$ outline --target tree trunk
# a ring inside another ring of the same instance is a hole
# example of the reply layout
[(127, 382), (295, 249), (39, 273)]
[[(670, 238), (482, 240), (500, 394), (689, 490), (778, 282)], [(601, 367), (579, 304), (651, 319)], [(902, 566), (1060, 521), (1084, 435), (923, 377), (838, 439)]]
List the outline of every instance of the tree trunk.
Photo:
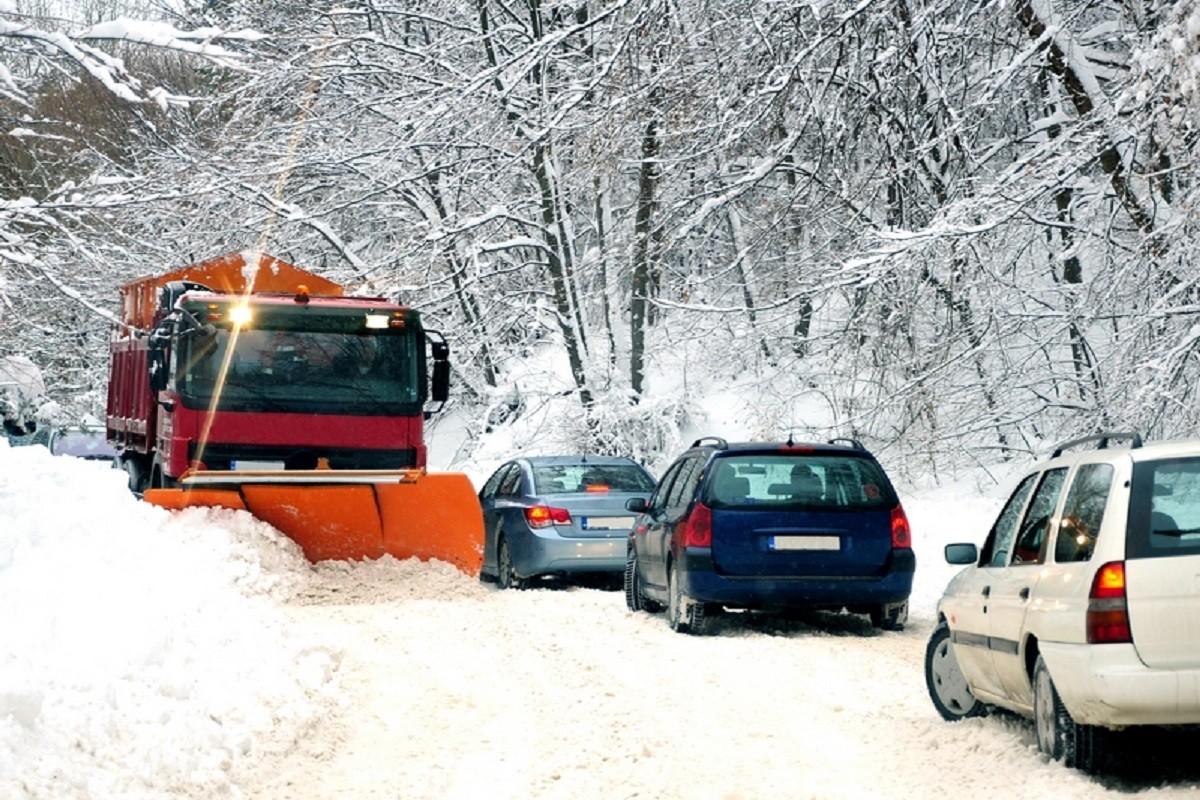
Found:
[(565, 268), (560, 255), (563, 251), (558, 235), (557, 204), (555, 200), (554, 180), (547, 162), (549, 155), (546, 145), (539, 143), (534, 146), (532, 169), (539, 187), (543, 234), (547, 245), (547, 258), (557, 319), (567, 352), (571, 372), (586, 413), (593, 404), (593, 397), (588, 385), (581, 343), (575, 327)]

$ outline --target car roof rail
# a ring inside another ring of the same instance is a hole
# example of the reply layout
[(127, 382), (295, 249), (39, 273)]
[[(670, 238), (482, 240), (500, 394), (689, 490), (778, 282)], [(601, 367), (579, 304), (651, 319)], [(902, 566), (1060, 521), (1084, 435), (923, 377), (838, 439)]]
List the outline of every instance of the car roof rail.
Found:
[(864, 451), (866, 450), (865, 446), (859, 440), (847, 437), (835, 437), (828, 440), (827, 444), (833, 444), (846, 443), (854, 449)]
[(728, 443), (724, 438), (713, 436), (709, 436), (705, 437), (702, 437), (694, 441), (691, 446), (693, 448), (704, 446), (704, 442), (713, 442), (716, 448), (722, 450), (728, 449)]
[(1102, 432), (1061, 443), (1056, 446), (1051, 457), (1056, 458), (1060, 456), (1067, 450), (1077, 446), (1091, 442), (1098, 442), (1096, 449), (1107, 449), (1111, 440), (1128, 440), (1130, 449), (1140, 448), (1143, 444), (1142, 436), (1136, 432)]

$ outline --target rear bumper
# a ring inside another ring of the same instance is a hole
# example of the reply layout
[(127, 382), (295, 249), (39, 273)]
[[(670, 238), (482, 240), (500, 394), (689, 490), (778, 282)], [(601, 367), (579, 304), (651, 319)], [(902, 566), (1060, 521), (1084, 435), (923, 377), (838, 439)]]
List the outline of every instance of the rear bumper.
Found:
[(1161, 670), (1147, 667), (1139, 660), (1133, 644), (1108, 644), (1100, 645), (1049, 643), (1039, 643), (1039, 651), (1046, 663), (1063, 703), (1077, 723), (1112, 727), (1145, 725), (1200, 724), (1200, 669)]
[(526, 577), (550, 573), (600, 572), (621, 572), (624, 568), (626, 559), (628, 536), (624, 534), (612, 537), (596, 538), (566, 538), (558, 536), (551, 528), (544, 531), (527, 531), (524, 535), (512, 537), (511, 542), (514, 567), (519, 575)]
[(796, 608), (816, 606), (853, 606), (903, 602), (910, 596), (915, 569), (915, 557), (911, 550), (893, 551), (882, 575), (846, 578), (816, 575), (806, 576), (731, 576), (716, 573), (709, 548), (688, 548), (683, 554), (683, 568), (680, 579), (684, 592), (696, 601), (745, 608)]

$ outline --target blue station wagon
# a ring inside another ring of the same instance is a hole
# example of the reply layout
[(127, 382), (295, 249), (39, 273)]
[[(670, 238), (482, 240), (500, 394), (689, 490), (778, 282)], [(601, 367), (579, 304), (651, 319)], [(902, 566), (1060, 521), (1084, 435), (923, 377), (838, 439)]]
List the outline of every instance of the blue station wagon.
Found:
[(711, 614), (725, 608), (784, 610), (807, 608), (843, 609), (869, 614), (873, 626), (896, 630), (904, 627), (915, 568), (909, 524), (896, 493), (876, 459), (855, 440), (837, 440), (828, 444), (729, 444), (718, 438), (699, 439), (667, 470), (649, 501), (631, 499), (626, 507), (641, 514), (627, 541), (625, 583), (626, 604), (632, 611), (666, 609), (670, 627), (680, 632), (705, 633)]

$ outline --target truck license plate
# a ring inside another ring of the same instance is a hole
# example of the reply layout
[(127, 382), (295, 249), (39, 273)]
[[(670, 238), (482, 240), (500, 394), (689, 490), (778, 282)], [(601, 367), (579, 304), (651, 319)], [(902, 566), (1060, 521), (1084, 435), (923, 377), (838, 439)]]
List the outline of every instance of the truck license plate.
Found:
[(284, 470), (284, 462), (280, 461), (240, 460), (234, 460), (230, 462), (232, 471), (259, 471)]

